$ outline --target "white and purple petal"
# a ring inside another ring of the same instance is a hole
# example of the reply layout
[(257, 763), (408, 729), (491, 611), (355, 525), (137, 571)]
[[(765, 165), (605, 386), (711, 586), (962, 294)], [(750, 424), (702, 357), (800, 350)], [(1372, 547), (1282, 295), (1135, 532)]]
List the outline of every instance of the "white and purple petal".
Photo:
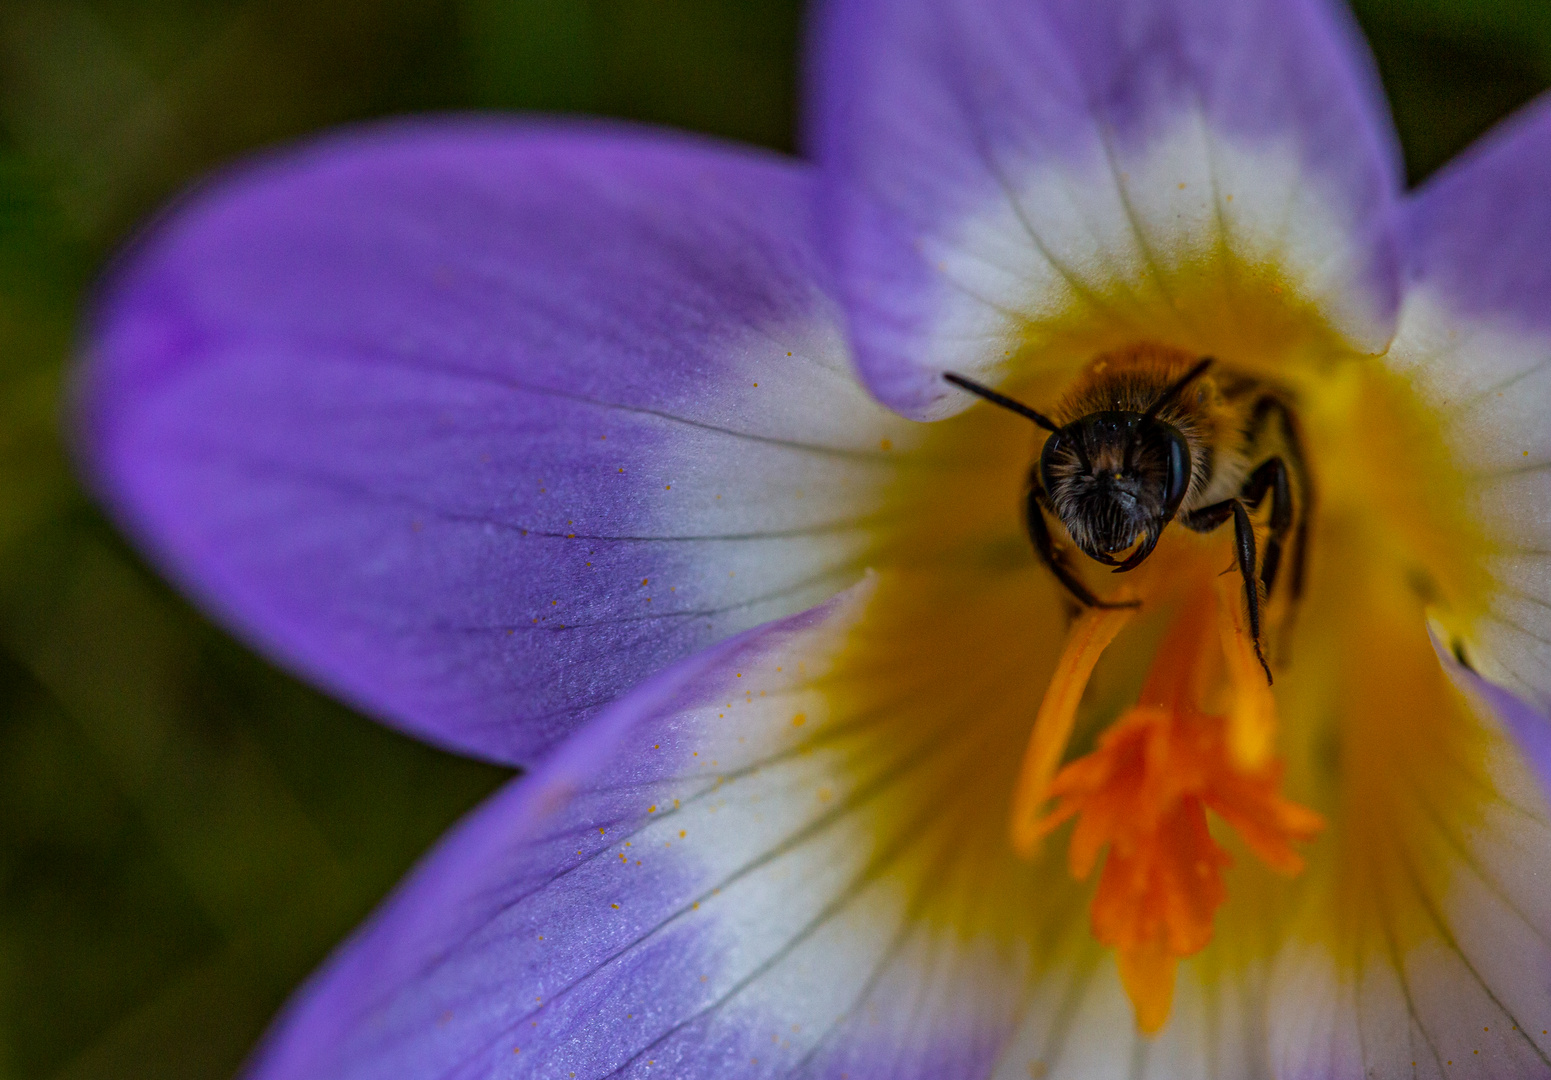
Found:
[(1231, 291), (1232, 261), (1256, 273), (1272, 266), (1300, 298), (1318, 307), (1357, 350), (1379, 352), (1391, 336), (1397, 289), (1391, 207), (1399, 185), (1398, 155), (1371, 63), (1346, 14), (1321, 0), (1128, 0), (1100, 4), (1085, 0), (834, 0), (819, 19), (812, 143), (823, 170), (823, 214), (864, 377), (882, 400), (912, 415), (948, 411), (936, 372), (950, 367), (994, 378), (1040, 325), (1076, 313), (1142, 339), (1173, 339), (1210, 350), (1224, 330), (1183, 295), (1215, 275)]
[(242, 168), (193, 193), (119, 262), (97, 311), (83, 377), (84, 455), (110, 507), (169, 573), (259, 647), (362, 707), (440, 743), (510, 763), (530, 759), (637, 680), (718, 638), (811, 605), (857, 578), (894, 454), (909, 434), (856, 385), (811, 243), (808, 177), (794, 161), (694, 138), (608, 126), (443, 118), (379, 126), (330, 137)]
[[(882, 799), (920, 819), (935, 808), (907, 802), (921, 791), (908, 777), (926, 747), (908, 746), (856, 773), (847, 766), (858, 737), (875, 746), (880, 721), (829, 715), (820, 687), (835, 654), (867, 605), (874, 584), (866, 580), (822, 607), (716, 646), (636, 689), (460, 827), (298, 997), (251, 1067), (253, 1080), (361, 1080), (394, 1077), (812, 1076), (973, 1078), (984, 1074), (996, 1051), (998, 1026), (964, 989), (995, 990), (981, 957), (910, 919), (910, 903), (889, 872), (891, 861), (915, 856), (918, 835), (902, 833), (892, 845), (869, 833), (868, 803)], [(1001, 1025), (1018, 996), (1007, 984)]]
[(1544, 196), (1551, 182), (1551, 99), (1541, 99), (1510, 120), (1422, 188), (1405, 209), (1406, 293), (1390, 363), (1412, 376), (1444, 420), (1451, 449), (1467, 473), (1476, 514), (1490, 544), (1493, 592), (1490, 610), (1477, 631), (1471, 658), (1486, 675), (1540, 702), (1551, 702), (1551, 409), (1551, 205)]

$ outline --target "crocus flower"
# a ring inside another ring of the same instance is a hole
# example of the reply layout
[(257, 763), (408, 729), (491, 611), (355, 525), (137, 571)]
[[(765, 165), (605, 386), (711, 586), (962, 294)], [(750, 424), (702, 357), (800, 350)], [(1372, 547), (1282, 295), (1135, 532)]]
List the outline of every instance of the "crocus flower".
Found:
[[(1418, 192), (1403, 195), (1396, 149), (1371, 66), (1345, 14), (1311, 0), (837, 0), (818, 10), (809, 120), (813, 165), (689, 137), (590, 123), (430, 118), (369, 127), (275, 154), (211, 182), (158, 223), (113, 271), (88, 343), (82, 390), (85, 455), (105, 500), (168, 574), (255, 645), (371, 713), (440, 744), (530, 770), (459, 826), (297, 996), (251, 1066), (255, 1077), (1338, 1077), (1551, 1075), (1551, 835), (1541, 781), (1551, 760), (1542, 708), (1551, 690), (1551, 106), (1536, 104)], [(1216, 380), (1273, 387), (1306, 450), (1304, 589), (1269, 593), (1257, 637), (1233, 566), (1232, 526), (1197, 535), (1175, 523), (1136, 572), (1115, 578), (1055, 537), (1084, 586), (1121, 607), (1080, 608), (1033, 554), (1021, 515), (1027, 473), (1046, 433), (949, 385), (945, 371), (1064, 418), (1063, 393), (1099, 363), (1177, 370), (1211, 356)]]

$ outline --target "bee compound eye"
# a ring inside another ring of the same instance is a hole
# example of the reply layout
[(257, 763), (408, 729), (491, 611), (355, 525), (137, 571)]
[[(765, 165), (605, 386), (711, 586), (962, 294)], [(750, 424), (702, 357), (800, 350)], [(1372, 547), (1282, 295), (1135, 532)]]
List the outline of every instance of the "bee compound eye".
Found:
[(1167, 431), (1168, 437), (1168, 455), (1165, 488), (1165, 506), (1167, 516), (1171, 518), (1181, 503), (1188, 488), (1191, 471), (1191, 465), (1188, 447), (1182, 435), (1170, 427)]

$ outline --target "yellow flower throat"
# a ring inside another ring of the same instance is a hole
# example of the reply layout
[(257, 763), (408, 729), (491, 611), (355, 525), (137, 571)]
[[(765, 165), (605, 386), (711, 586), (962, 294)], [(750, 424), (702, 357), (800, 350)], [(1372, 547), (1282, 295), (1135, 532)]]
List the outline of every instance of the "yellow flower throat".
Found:
[[(876, 594), (826, 682), (858, 788), (883, 783), (885, 763), (909, 760), (892, 782), (904, 793), (868, 802), (875, 841), (918, 918), (961, 942), (1014, 950), (1030, 978), (1112, 958), (1141, 1030), (1154, 1034), (1168, 1022), (1180, 978), (1200, 987), (1209, 972), (1262, 972), (1293, 928), (1332, 943), (1354, 932), (1373, 892), (1347, 886), (1395, 862), (1389, 847), (1419, 843), (1399, 788), (1382, 779), (1397, 746), (1418, 730), (1449, 743), (1457, 760), (1479, 759), (1490, 737), (1436, 664), (1427, 623), (1466, 641), (1482, 603), (1489, 548), (1467, 510), (1468, 486), (1445, 450), (1438, 420), (1411, 385), (1376, 359), (1309, 347), (1249, 373), (1274, 377), (1296, 397), (1317, 488), (1304, 597), (1294, 611), (1284, 587), (1266, 605), (1264, 642), (1277, 678), (1269, 687), (1246, 627), (1242, 578), (1234, 566), (1231, 523), (1203, 536), (1173, 524), (1144, 564), (1119, 578), (1071, 553), (1095, 592), (1140, 608), (1080, 610), (1033, 554), (1017, 509), (1030, 461), (1040, 444), (1026, 421), (983, 405), (932, 426), (901, 463), (899, 486), (866, 563), (878, 569)], [(1125, 343), (1095, 340), (1044, 379), (1007, 388), (1029, 404), (1052, 403), (1088, 358)], [(1420, 745), (1401, 753), (1406, 770), (1428, 769)], [(938, 807), (926, 830), (909, 823), (923, 804)], [(1449, 792), (1466, 818), (1477, 792)], [(1246, 367), (1219, 347), (1226, 370)], [(1045, 839), (1070, 828), (1065, 846)], [(1266, 507), (1254, 515), (1264, 537)]]

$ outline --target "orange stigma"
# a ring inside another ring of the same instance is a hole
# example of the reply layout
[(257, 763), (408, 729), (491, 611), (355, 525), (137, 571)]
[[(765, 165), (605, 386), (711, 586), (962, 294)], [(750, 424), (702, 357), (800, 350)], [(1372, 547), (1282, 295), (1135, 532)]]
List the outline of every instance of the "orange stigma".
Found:
[[(1171, 1011), (1178, 961), (1203, 949), (1212, 940), (1215, 914), (1228, 897), (1223, 872), (1232, 859), (1208, 831), (1208, 808), (1237, 833), (1249, 849), (1275, 871), (1292, 876), (1304, 866), (1292, 843), (1310, 840), (1324, 827), (1321, 816), (1280, 796), (1282, 765), (1272, 755), (1277, 721), (1274, 702), (1244, 626), (1235, 575), (1192, 589), (1157, 652), (1137, 702), (1106, 731), (1093, 752), (1054, 771), (1071, 730), (1078, 703), (1099, 656), (1129, 620), (1130, 610), (1091, 610), (1076, 622), (1035, 724), (1013, 805), (1011, 840), (1019, 854), (1032, 855), (1042, 837), (1069, 819), (1076, 819), (1068, 850), (1069, 870), (1079, 880), (1087, 878), (1108, 848), (1090, 911), (1094, 939), (1116, 950), (1119, 972), (1142, 1032), (1160, 1031)], [(1040, 816), (1047, 799), (1058, 801), (1049, 816)]]

